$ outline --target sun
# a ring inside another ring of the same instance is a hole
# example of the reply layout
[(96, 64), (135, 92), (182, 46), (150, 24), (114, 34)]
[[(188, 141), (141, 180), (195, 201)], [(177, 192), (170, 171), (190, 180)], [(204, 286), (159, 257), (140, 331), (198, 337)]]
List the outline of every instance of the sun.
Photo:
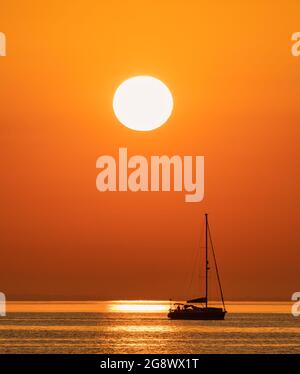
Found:
[(116, 90), (113, 100), (113, 107), (115, 115), (121, 123), (132, 130), (141, 131), (151, 131), (161, 126), (167, 121), (171, 114), (173, 109), (173, 97), (168, 87), (160, 80), (151, 76), (135, 76), (124, 81)]

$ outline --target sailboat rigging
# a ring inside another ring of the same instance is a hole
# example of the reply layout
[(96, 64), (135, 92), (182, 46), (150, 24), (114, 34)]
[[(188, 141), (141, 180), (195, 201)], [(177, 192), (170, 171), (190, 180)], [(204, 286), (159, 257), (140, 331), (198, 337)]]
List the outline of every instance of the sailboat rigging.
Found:
[[(192, 299), (186, 301), (186, 303), (175, 303), (173, 307), (171, 307), (168, 314), (168, 318), (173, 319), (202, 320), (223, 320), (227, 312), (226, 311), (222, 287), (214, 249), (209, 225), (208, 220), (208, 214), (205, 214), (205, 296)], [(209, 260), (208, 251), (209, 243), (211, 248), (220, 292), (222, 303), (222, 307), (210, 307), (208, 301), (209, 297), (208, 292), (208, 281), (209, 283), (208, 273), (210, 269), (209, 266)], [(201, 304), (199, 306), (193, 304)]]

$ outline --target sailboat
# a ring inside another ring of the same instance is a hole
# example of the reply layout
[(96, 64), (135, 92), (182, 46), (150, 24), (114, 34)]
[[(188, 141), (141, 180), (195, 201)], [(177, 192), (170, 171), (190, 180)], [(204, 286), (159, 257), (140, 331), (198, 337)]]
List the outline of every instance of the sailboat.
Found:
[[(205, 214), (205, 296), (192, 299), (188, 300), (184, 303), (175, 303), (170, 309), (168, 315), (168, 319), (181, 320), (224, 320), (225, 316), (227, 312), (226, 311), (221, 283), (214, 250), (208, 221), (208, 214)], [(208, 273), (210, 269), (209, 267), (208, 254), (208, 241), (210, 242), (212, 251), (220, 293), (222, 301), (222, 307), (213, 307), (209, 306), (208, 297)]]

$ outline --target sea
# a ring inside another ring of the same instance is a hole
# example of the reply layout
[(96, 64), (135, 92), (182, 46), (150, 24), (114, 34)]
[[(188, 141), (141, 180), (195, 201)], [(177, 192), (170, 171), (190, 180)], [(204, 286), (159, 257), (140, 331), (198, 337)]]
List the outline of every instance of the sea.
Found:
[(191, 321), (169, 320), (166, 315), (170, 305), (168, 301), (159, 301), (118, 300), (114, 301), (46, 301), (40, 302), (28, 301), (8, 302), (6, 316), (0, 318), (0, 354), (12, 353), (81, 354), (90, 353), (101, 354), (131, 354), (135, 353), (148, 354), (160, 353), (165, 354), (239, 353), (300, 353), (300, 317), (294, 317), (291, 313), (291, 303), (279, 302), (229, 302), (227, 306), (228, 313), (224, 321)]

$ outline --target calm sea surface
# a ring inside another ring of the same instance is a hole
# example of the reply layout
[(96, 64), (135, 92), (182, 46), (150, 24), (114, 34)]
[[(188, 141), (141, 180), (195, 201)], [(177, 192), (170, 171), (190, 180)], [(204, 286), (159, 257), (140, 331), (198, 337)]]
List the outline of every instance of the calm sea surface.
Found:
[(296, 318), (290, 314), (291, 303), (228, 303), (229, 312), (225, 321), (171, 321), (166, 318), (166, 313), (170, 304), (160, 301), (115, 301), (113, 302), (12, 302), (7, 304), (7, 317), (0, 317), (0, 353), (147, 353), (300, 353), (300, 317)]

